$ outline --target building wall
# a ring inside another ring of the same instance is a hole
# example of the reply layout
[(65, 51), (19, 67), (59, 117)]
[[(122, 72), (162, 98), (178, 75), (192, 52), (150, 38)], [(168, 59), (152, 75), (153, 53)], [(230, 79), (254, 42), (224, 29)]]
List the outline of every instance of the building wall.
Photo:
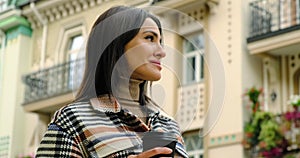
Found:
[[(62, 35), (65, 29), (68, 25), (72, 26), (72, 24), (76, 24), (79, 22), (83, 22), (86, 38), (88, 34), (92, 25), (98, 16), (103, 12), (112, 6), (120, 5), (124, 4), (124, 1), (110, 0), (112, 1), (103, 2), (99, 5), (97, 5), (81, 12), (75, 13), (73, 15), (69, 15), (56, 21), (49, 22), (48, 26), (46, 48), (45, 63), (46, 61), (45, 67), (49, 67), (57, 64), (62, 63), (61, 59), (56, 57), (58, 53), (65, 53), (60, 51), (62, 46)], [(42, 36), (43, 28), (42, 26), (34, 29), (33, 36), (33, 54), (32, 58), (34, 59), (32, 65), (34, 70), (36, 70), (40, 64), (41, 54)], [(28, 9), (28, 7), (24, 9)]]
[[(239, 1), (227, 0), (223, 1), (220, 1), (216, 9), (217, 11), (209, 17), (207, 30), (211, 41), (216, 45), (210, 45), (208, 53), (216, 47), (223, 63), (215, 63), (216, 61), (210, 53), (208, 58), (210, 63), (208, 67), (209, 70), (211, 65), (213, 72), (213, 64), (222, 64), (225, 72), (225, 78), (220, 77), (209, 80), (210, 90), (209, 94), (215, 93), (212, 89), (214, 80), (225, 80), (225, 96), (223, 105), (219, 116), (215, 125), (208, 135), (208, 157), (230, 157), (239, 158), (243, 157), (243, 149), (241, 143), (243, 136), (243, 108), (244, 104), (242, 96), (246, 88), (250, 88), (254, 85), (261, 86), (261, 73), (259, 73), (261, 67), (259, 61), (254, 57), (249, 57), (245, 48), (246, 33), (248, 25), (247, 25), (245, 17), (248, 15), (244, 11), (248, 4), (247, 1)], [(253, 69), (252, 64), (257, 64)], [(211, 98), (212, 100), (221, 98)]]
[(7, 44), (5, 50), (4, 58), (3, 81), (2, 97), (0, 101), (0, 126), (1, 128), (0, 133), (1, 137), (9, 136), (8, 157), (14, 157), (16, 153), (21, 153), (24, 147), (24, 131), (27, 128), (23, 122), (28, 114), (24, 113), (22, 105), (23, 98), (24, 92), (24, 86), (21, 80), (22, 76), (26, 71), (28, 69), (29, 65), (28, 61), (30, 61), (27, 52), (30, 52), (30, 46), (31, 44), (30, 37), (21, 34), (16, 37), (7, 41)]
[[(225, 96), (223, 105), (218, 109), (217, 113), (212, 113), (211, 117), (208, 117), (209, 127), (205, 126), (207, 132), (205, 144), (205, 157), (210, 158), (226, 157), (239, 158), (243, 158), (243, 149), (241, 144), (243, 129), (244, 112), (242, 107), (245, 103), (242, 96), (246, 89), (253, 86), (262, 87), (262, 66), (261, 61), (258, 57), (249, 55), (246, 49), (246, 42), (248, 23), (247, 15), (248, 1), (220, 0), (209, 12), (204, 21), (205, 31), (207, 38), (206, 43), (207, 61), (205, 85), (210, 88), (205, 88), (206, 99), (209, 100), (206, 104), (207, 108), (215, 105), (210, 103), (215, 100), (223, 98), (210, 98), (215, 91), (213, 90), (214, 82), (220, 80), (224, 81), (225, 86), (216, 88), (224, 88)], [(34, 152), (44, 132), (49, 121), (49, 115), (26, 113), (21, 105), (23, 100), (24, 91), (24, 84), (21, 83), (21, 76), (39, 69), (40, 67), (42, 36), (43, 27), (35, 27), (31, 38), (23, 35), (8, 42), (5, 52), (5, 62), (3, 74), (3, 95), (0, 99), (0, 136), (10, 136), (10, 156), (14, 157), (19, 153), (27, 153)], [(182, 38), (175, 32), (165, 30), (164, 36), (168, 52), (167, 57), (162, 61), (166, 64), (162, 72), (162, 79), (158, 82), (153, 83), (153, 87), (152, 95), (155, 101), (161, 105), (167, 113), (174, 117), (177, 115), (180, 110), (178, 106), (178, 87), (182, 85), (181, 80), (182, 70), (181, 66), (182, 62), (182, 58), (178, 56), (182, 50)], [(45, 67), (49, 67), (59, 63), (60, 57), (57, 58), (60, 48), (63, 28), (68, 25), (82, 20), (87, 36), (95, 19), (104, 11), (112, 6), (117, 5), (126, 4), (126, 1), (115, 0), (106, 2), (70, 16), (61, 19), (48, 24)], [(162, 14), (162, 21), (174, 30), (179, 30), (176, 15)], [(221, 75), (210, 77), (211, 71), (217, 71), (224, 72), (225, 78)], [(221, 62), (215, 59), (215, 55), (220, 58)], [(222, 69), (218, 69), (215, 65), (222, 66)], [(23, 8), (29, 10), (29, 6)], [(172, 20), (165, 20), (170, 17)]]

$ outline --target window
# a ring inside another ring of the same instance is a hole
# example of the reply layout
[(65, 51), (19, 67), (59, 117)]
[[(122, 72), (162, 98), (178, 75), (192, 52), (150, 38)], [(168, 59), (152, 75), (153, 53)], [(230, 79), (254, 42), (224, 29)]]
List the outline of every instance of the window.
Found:
[[(82, 65), (77, 65), (81, 63), (80, 59), (77, 58), (79, 52), (83, 45), (83, 41), (84, 41), (82, 34), (76, 35), (70, 38), (69, 43), (68, 49), (66, 55), (67, 55), (67, 59), (70, 64), (69, 65), (69, 75), (68, 73), (69, 79), (68, 84), (68, 88), (78, 88), (78, 86), (80, 83), (82, 77), (82, 73), (77, 72), (78, 68), (83, 67)], [(75, 86), (77, 87), (74, 87)]]
[(68, 54), (68, 60), (71, 61), (76, 60), (77, 54), (82, 46), (83, 44), (83, 37), (80, 33), (79, 35), (76, 35), (70, 38), (69, 46), (67, 52), (68, 50), (67, 56)]
[(204, 61), (203, 62), (204, 42), (204, 38), (202, 33), (198, 33), (187, 37), (187, 39), (184, 39), (183, 44), (183, 52), (184, 56), (183, 67), (183, 78), (184, 84), (187, 84), (199, 82), (203, 79), (204, 75), (203, 69), (203, 65)]
[(61, 89), (61, 91), (66, 92), (72, 91), (76, 90), (79, 86), (83, 75), (84, 69), (84, 59), (80, 59), (84, 57), (84, 47), (86, 36), (86, 27), (85, 22), (80, 19), (60, 25), (62, 26), (59, 34), (58, 35), (57, 47), (56, 47), (55, 63), (62, 66), (57, 72), (56, 76), (53, 74), (53, 79), (59, 82), (57, 89)]
[(0, 11), (4, 11), (7, 7), (7, 0), (0, 0)]
[(297, 12), (296, 15), (297, 20), (297, 24), (300, 24), (300, 1), (298, 0), (296, 2), (296, 9), (297, 7), (296, 12)]
[(203, 148), (203, 139), (200, 135), (198, 131), (196, 132), (192, 132), (184, 134), (183, 135), (184, 140), (185, 144), (186, 150), (190, 158), (203, 158), (204, 149)]

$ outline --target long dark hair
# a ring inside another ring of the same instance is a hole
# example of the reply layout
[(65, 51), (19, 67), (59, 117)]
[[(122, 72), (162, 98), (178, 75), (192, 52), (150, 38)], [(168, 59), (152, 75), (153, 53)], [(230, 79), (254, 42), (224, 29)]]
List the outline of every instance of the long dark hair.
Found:
[[(101, 95), (106, 94), (112, 95), (112, 84), (116, 84), (111, 82), (112, 74), (114, 67), (119, 59), (124, 53), (125, 45), (137, 35), (140, 29), (146, 18), (150, 18), (155, 21), (162, 37), (162, 33), (160, 21), (156, 17), (142, 9), (124, 6), (118, 6), (109, 9), (99, 16), (92, 27), (87, 43), (86, 52), (86, 56), (85, 71), (82, 82), (79, 89), (74, 101), (86, 101), (92, 98), (97, 97)], [(145, 100), (144, 84), (148, 84), (146, 80), (141, 87), (140, 85), (141, 90), (140, 97), (140, 104), (144, 106)]]

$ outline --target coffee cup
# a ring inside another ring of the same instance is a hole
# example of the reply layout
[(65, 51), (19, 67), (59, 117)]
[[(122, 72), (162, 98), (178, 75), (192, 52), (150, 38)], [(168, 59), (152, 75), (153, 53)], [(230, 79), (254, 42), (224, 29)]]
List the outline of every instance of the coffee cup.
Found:
[(163, 154), (157, 155), (151, 158), (166, 157), (174, 157), (175, 149), (177, 140), (174, 135), (173, 135), (169, 133), (157, 132), (152, 131), (144, 133), (144, 135), (142, 139), (143, 141), (143, 151), (148, 151), (146, 150), (152, 149), (156, 147), (167, 147), (171, 149), (172, 149), (172, 153), (168, 154)]

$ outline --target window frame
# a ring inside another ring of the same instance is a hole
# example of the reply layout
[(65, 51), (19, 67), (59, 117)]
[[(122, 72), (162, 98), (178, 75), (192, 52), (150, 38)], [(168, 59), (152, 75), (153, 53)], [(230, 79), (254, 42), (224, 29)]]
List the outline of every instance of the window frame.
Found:
[(81, 34), (83, 38), (83, 43), (85, 43), (85, 40), (87, 36), (86, 26), (84, 22), (80, 21), (79, 21), (70, 24), (62, 25), (63, 26), (58, 37), (58, 42), (56, 50), (55, 61), (56, 64), (67, 62), (69, 59), (67, 58), (68, 48), (68, 47), (70, 43), (70, 39), (75, 36)]
[[(199, 132), (203, 129), (199, 129), (201, 130), (192, 131), (184, 133), (183, 132), (183, 137), (185, 141), (185, 144), (187, 144), (187, 139), (188, 135), (190, 138), (188, 139), (194, 139), (192, 138), (193, 136), (198, 134), (199, 135), (199, 139), (203, 139), (202, 140), (202, 148), (200, 149), (191, 150), (187, 149), (187, 145), (186, 147), (187, 153), (188, 151), (188, 156), (191, 157), (193, 156), (193, 158), (200, 158), (202, 156), (203, 158), (204, 154), (204, 141), (202, 136), (202, 138), (200, 137), (200, 133)], [(196, 147), (198, 145), (196, 145), (193, 143)]]

